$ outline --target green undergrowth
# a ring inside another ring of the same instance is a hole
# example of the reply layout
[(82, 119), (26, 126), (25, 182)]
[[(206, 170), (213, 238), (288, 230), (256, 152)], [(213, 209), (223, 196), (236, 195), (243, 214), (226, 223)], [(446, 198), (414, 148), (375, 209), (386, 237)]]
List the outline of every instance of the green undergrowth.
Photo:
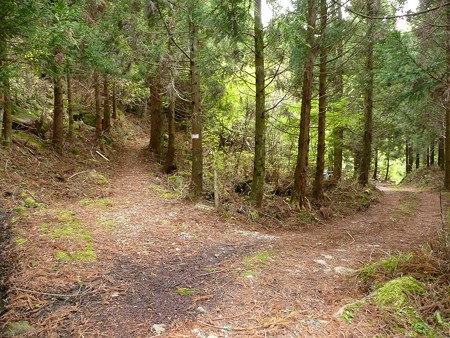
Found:
[[(450, 246), (447, 240), (448, 236), (444, 236), (442, 239), (411, 253), (404, 254), (396, 253), (377, 262), (367, 265), (359, 271), (358, 277), (362, 291), (368, 294), (363, 298), (347, 305), (341, 313), (341, 318), (347, 322), (366, 320), (379, 327), (379, 331), (388, 336), (415, 337), (443, 337), (450, 336)], [(368, 319), (368, 313), (373, 313)]]
[(47, 236), (50, 240), (58, 243), (63, 249), (59, 250), (55, 253), (55, 258), (61, 261), (96, 261), (96, 254), (93, 245), (93, 241), (92, 234), (76, 216), (75, 212), (68, 210), (48, 210), (48, 215), (52, 216), (50, 221), (41, 223), (40, 230), (42, 234)]

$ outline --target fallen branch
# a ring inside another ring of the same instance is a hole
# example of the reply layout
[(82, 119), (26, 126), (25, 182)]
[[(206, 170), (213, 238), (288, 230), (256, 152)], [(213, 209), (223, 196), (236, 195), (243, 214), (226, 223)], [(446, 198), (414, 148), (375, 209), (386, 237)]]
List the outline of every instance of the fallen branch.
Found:
[(89, 292), (80, 293), (78, 290), (78, 293), (74, 294), (66, 294), (50, 293), (37, 291), (29, 289), (19, 288), (16, 287), (15, 289), (19, 291), (36, 294), (54, 297), (58, 297), (67, 298), (83, 296)]
[(97, 154), (107, 161), (111, 161), (109, 159), (98, 151), (96, 151)]
[(74, 177), (84, 173), (89, 172), (86, 170), (84, 171), (82, 171), (74, 174), (67, 178), (67, 180), (68, 180)]

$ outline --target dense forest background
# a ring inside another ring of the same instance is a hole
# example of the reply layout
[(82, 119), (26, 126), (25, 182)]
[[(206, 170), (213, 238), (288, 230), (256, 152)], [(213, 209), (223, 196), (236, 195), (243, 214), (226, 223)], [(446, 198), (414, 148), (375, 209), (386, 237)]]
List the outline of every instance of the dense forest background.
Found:
[[(92, 140), (84, 140), (100, 151), (125, 112), (131, 112), (149, 122), (149, 150), (167, 174), (175, 170), (190, 179), (190, 195), (193, 199), (204, 192), (224, 196), (236, 189), (248, 193), (257, 207), (262, 204), (265, 191), (278, 192), (291, 196), (291, 202), (304, 207), (307, 194), (320, 201), (323, 197), (324, 181), (337, 181), (342, 177), (353, 177), (366, 186), (371, 178), (400, 182), (406, 174), (421, 166), (446, 168), (445, 187), (450, 189), (450, 120), (449, 85), (450, 70), (449, 3), (438, 1), (420, 1), (416, 12), (401, 12), (403, 1), (294, 1), (288, 6), (272, 1), (273, 14), (268, 22), (262, 22), (262, 1), (133, 1), (129, 0), (43, 1), (24, 1), (4, 0), (0, 9), (0, 70), (2, 101), (2, 143), (9, 146), (20, 133), (13, 133), (13, 129), (26, 129), (52, 143), (56, 152), (61, 154), (83, 127), (92, 130)], [(407, 19), (407, 25), (396, 25), (398, 18)]]

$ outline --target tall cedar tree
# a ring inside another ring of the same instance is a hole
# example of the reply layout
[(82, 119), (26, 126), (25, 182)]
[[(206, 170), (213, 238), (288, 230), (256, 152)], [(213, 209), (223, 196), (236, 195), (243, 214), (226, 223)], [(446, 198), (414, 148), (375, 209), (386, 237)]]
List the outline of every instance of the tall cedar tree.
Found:
[(367, 38), (367, 48), (365, 74), (366, 83), (365, 84), (365, 103), (364, 126), (363, 147), (361, 155), (361, 160), (359, 170), (360, 170), (358, 180), (360, 184), (364, 186), (368, 184), (369, 180), (369, 174), (371, 163), (371, 154), (373, 127), (373, 102), (374, 80), (373, 64), (374, 50), (374, 20), (369, 18), (375, 17), (375, 6), (376, 8), (375, 0), (367, 0), (368, 25)]
[(264, 34), (262, 20), (261, 0), (255, 0), (254, 19), (255, 62), (256, 93), (255, 106), (255, 148), (254, 161), (253, 178), (250, 197), (257, 207), (261, 207), (264, 193), (265, 167), (265, 163), (266, 151), (265, 147), (266, 141), (266, 127), (265, 94), (265, 76), (264, 53)]
[(298, 143), (298, 154), (294, 177), (294, 184), (292, 198), (292, 203), (304, 208), (306, 195), (307, 181), (307, 173), (310, 135), (309, 136), (311, 104), (312, 94), (314, 60), (315, 50), (315, 38), (314, 38), (316, 18), (316, 1), (312, 0), (308, 0), (308, 10), (306, 42), (309, 47), (309, 52), (303, 73), (302, 100), (300, 122), (300, 131)]
[(445, 92), (446, 98), (444, 98), (445, 104), (445, 119), (446, 123), (445, 130), (445, 152), (444, 150), (445, 166), (444, 165), (445, 172), (444, 187), (448, 192), (450, 189), (450, 7), (447, 7), (446, 11), (447, 15), (446, 34), (447, 39), (446, 40), (447, 67), (446, 78), (446, 88)]
[[(339, 181), (342, 175), (343, 154), (344, 134), (344, 126), (340, 124), (335, 127), (333, 131), (334, 144), (333, 155), (334, 153), (333, 162), (333, 181)], [(336, 80), (336, 84), (337, 98), (338, 102), (343, 98), (344, 94), (344, 83), (343, 78), (344, 76), (343, 65), (340, 65), (337, 71)], [(339, 0), (337, 1), (336, 6), (338, 24), (343, 24), (342, 11), (342, 7)], [(338, 56), (342, 56), (344, 53), (344, 46), (343, 39), (344, 38), (340, 37), (337, 46), (337, 52)]]
[(202, 122), (201, 101), (201, 97), (200, 74), (198, 64), (198, 50), (199, 46), (198, 33), (198, 28), (195, 22), (191, 20), (190, 25), (190, 36), (191, 40), (190, 57), (190, 67), (192, 111), (192, 163), (191, 178), (190, 193), (191, 197), (195, 199), (201, 195), (203, 188), (203, 163), (202, 140)]
[(320, 50), (320, 63), (319, 70), (320, 68), (319, 81), (319, 108), (318, 131), (317, 156), (315, 177), (313, 193), (316, 199), (323, 199), (323, 175), (325, 167), (325, 144), (326, 122), (327, 98), (326, 99), (327, 91), (326, 87), (327, 85), (327, 43), (326, 39), (327, 17), (327, 0), (321, 0), (320, 5), (320, 27), (321, 31)]

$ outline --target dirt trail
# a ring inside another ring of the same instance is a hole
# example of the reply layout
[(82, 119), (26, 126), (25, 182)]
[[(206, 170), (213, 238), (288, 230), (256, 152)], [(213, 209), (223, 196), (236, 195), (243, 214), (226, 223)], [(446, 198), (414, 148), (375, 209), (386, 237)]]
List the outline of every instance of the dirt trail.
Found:
[(110, 205), (104, 209), (71, 205), (85, 225), (95, 230), (94, 242), (97, 258), (91, 268), (101, 272), (101, 287), (103, 291), (85, 299), (78, 304), (78, 318), (84, 319), (78, 329), (84, 336), (147, 337), (154, 335), (158, 325), (165, 325), (164, 337), (360, 337), (371, 327), (355, 327), (334, 318), (334, 312), (358, 295), (355, 281), (336, 272), (335, 268), (359, 268), (363, 262), (374, 260), (393, 250), (411, 250), (435, 235), (440, 221), (438, 196), (432, 193), (381, 186), (382, 192), (380, 203), (354, 216), (335, 220), (325, 224), (314, 224), (296, 231), (252, 231), (255, 227), (249, 224), (238, 224), (233, 218), (221, 219), (212, 208), (202, 204), (188, 203), (165, 196), (152, 182), (159, 180), (155, 165), (144, 160), (144, 143), (130, 143), (114, 167), (115, 174), (111, 182)]

